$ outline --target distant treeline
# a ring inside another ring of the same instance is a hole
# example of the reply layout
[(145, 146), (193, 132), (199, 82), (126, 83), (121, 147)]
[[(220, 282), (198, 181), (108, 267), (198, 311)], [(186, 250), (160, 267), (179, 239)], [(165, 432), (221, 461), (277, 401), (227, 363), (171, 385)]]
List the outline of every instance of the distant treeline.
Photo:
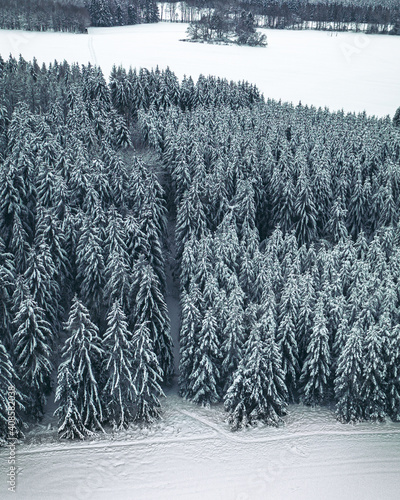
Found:
[(155, 0), (17, 0), (0, 0), (0, 29), (20, 29), (32, 31), (55, 31), (84, 32), (88, 26), (118, 26), (154, 22), (158, 22), (158, 12)]
[(66, 1), (54, 0), (0, 0), (0, 27), (3, 29), (19, 29), (33, 31), (58, 31), (83, 32), (90, 23), (90, 17), (83, 0), (70, 0)]
[(262, 23), (271, 28), (283, 29), (288, 28), (300, 29), (311, 27), (317, 29), (326, 30), (330, 29), (344, 31), (350, 28), (361, 31), (400, 34), (400, 5), (398, 1), (384, 0), (377, 2), (364, 1), (359, 3), (354, 0), (344, 1), (338, 0), (334, 1), (324, 0), (311, 1), (307, 0), (231, 0), (227, 2), (208, 0), (189, 0), (185, 2), (163, 2), (171, 5), (180, 4), (180, 12), (179, 21), (190, 22), (196, 18), (195, 12), (199, 9), (207, 8), (225, 11), (229, 9), (233, 13), (243, 10), (250, 11), (254, 15), (263, 16)]
[[(368, 32), (400, 34), (400, 5), (398, 0), (380, 0), (376, 3), (367, 0), (360, 3), (355, 0), (343, 1), (318, 0), (315, 2), (307, 0), (231, 0), (227, 1), (199, 0), (189, 0), (185, 2), (160, 2), (170, 6), (169, 19), (187, 22), (201, 19), (200, 9), (215, 9), (220, 12), (229, 12), (237, 16), (244, 10), (258, 17), (259, 23), (271, 28), (282, 29), (286, 28), (301, 29), (310, 27), (323, 30), (346, 30), (351, 29)], [(99, 26), (106, 27), (158, 22), (159, 12), (156, 0), (0, 0), (0, 29), (21, 29), (33, 31), (57, 31), (84, 32), (88, 26)], [(162, 12), (168, 12), (163, 6)]]
[(104, 27), (111, 26), (115, 26), (130, 25), (144, 23), (151, 23), (158, 22), (158, 10), (156, 0), (88, 0), (87, 2), (92, 26), (100, 26)]

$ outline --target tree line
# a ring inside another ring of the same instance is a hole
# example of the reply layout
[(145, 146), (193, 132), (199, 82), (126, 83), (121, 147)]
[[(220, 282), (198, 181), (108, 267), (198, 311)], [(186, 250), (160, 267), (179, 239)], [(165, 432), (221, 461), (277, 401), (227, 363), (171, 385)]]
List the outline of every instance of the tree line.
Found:
[(13, 0), (0, 0), (0, 29), (18, 29), (32, 31), (62, 31), (82, 33), (86, 31), (89, 26), (95, 26), (106, 27), (158, 22), (158, 10), (156, 0), (21, 0), (17, 2)]
[(366, 1), (361, 2), (350, 0), (305, 1), (267, 0), (232, 0), (225, 2), (218, 0), (188, 0), (184, 2), (161, 2), (160, 12), (162, 19), (177, 21), (198, 23), (204, 16), (209, 17), (216, 13), (219, 17), (228, 15), (232, 19), (237, 18), (243, 10), (252, 13), (260, 26), (276, 29), (310, 29), (345, 31), (349, 30), (362, 31), (369, 33), (400, 34), (400, 11), (398, 3), (394, 0)]

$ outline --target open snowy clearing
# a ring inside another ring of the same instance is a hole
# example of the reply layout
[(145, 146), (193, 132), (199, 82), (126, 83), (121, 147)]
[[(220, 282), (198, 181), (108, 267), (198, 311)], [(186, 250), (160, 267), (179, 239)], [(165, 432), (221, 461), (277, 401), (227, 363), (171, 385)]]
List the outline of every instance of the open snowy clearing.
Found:
[[(14, 497), (20, 499), (79, 500), (102, 499), (168, 500), (172, 499), (243, 500), (291, 500), (355, 500), (398, 499), (400, 484), (400, 427), (394, 423), (376, 424), (343, 425), (335, 421), (330, 410), (292, 406), (284, 427), (277, 429), (263, 426), (237, 433), (231, 433), (225, 421), (225, 414), (221, 406), (208, 410), (199, 408), (184, 401), (170, 393), (164, 402), (165, 410), (162, 421), (145, 430), (133, 429), (87, 442), (51, 442), (56, 435), (55, 431), (43, 431), (42, 436), (35, 434), (34, 443), (20, 445), (17, 451), (17, 493)], [(2, 478), (5, 477), (6, 450), (0, 452)]]
[(219, 76), (234, 80), (246, 80), (257, 85), (266, 97), (323, 107), (328, 106), (331, 110), (362, 111), (379, 116), (393, 115), (400, 103), (400, 37), (349, 33), (333, 33), (314, 31), (263, 30), (268, 38), (268, 48), (260, 48), (212, 45), (182, 42), (188, 24), (159, 23), (155, 24), (112, 28), (90, 28), (89, 34), (45, 33), (0, 30), (0, 52), (4, 58), (11, 54), (29, 59), (36, 57), (39, 62), (50, 62), (55, 59), (73, 62), (99, 64), (107, 77), (113, 64), (137, 67), (169, 67), (181, 78), (185, 74), (197, 78), (199, 74)]

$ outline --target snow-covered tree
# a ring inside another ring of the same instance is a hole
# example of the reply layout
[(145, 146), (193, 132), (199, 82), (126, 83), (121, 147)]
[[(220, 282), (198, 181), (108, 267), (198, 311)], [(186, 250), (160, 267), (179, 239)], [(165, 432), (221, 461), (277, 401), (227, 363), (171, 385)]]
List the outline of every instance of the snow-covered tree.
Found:
[(162, 382), (163, 373), (155, 353), (154, 344), (151, 337), (151, 333), (145, 322), (136, 326), (133, 336), (132, 343), (133, 360), (132, 364), (133, 368), (132, 374), (132, 378), (136, 392), (134, 420), (138, 422), (150, 423), (159, 418), (161, 411), (160, 397), (164, 396), (160, 383)]
[(195, 283), (191, 283), (189, 292), (183, 291), (181, 298), (181, 321), (179, 341), (180, 349), (179, 376), (179, 389), (182, 396), (188, 399), (190, 398), (190, 393), (189, 388), (191, 383), (190, 379), (193, 369), (193, 365), (195, 357), (195, 353), (198, 347), (198, 337), (201, 326), (201, 314), (199, 309), (200, 303), (200, 291)]
[(290, 399), (294, 401), (297, 387), (297, 381), (299, 374), (299, 358), (296, 334), (296, 326), (299, 309), (299, 295), (297, 281), (295, 274), (291, 272), (282, 293), (282, 297), (279, 306), (279, 322), (277, 332), (277, 343), (282, 354), (282, 366), (285, 376), (285, 380)]
[(220, 376), (219, 359), (219, 341), (217, 333), (217, 323), (215, 313), (212, 308), (207, 308), (203, 318), (199, 335), (198, 346), (194, 353), (194, 357), (192, 373), (189, 376), (189, 386), (188, 391), (190, 400), (207, 407), (212, 403), (219, 401), (218, 384)]
[(224, 403), (229, 415), (228, 419), (233, 430), (261, 421), (271, 425), (278, 425), (286, 413), (287, 401), (288, 396), (283, 373), (281, 355), (275, 340), (275, 322), (271, 311), (267, 311), (259, 322), (254, 325), (246, 342), (244, 356), (234, 374), (232, 383), (225, 396)]
[(386, 416), (386, 395), (387, 373), (386, 361), (389, 353), (384, 352), (387, 346), (384, 340), (384, 336), (388, 332), (382, 332), (379, 324), (372, 326), (367, 330), (364, 342), (363, 365), (363, 381), (361, 389), (361, 398), (363, 402), (365, 419), (384, 420)]
[(13, 353), (17, 375), (21, 381), (22, 392), (27, 396), (26, 410), (35, 418), (42, 416), (46, 400), (46, 394), (50, 393), (51, 383), (51, 373), (53, 368), (52, 361), (52, 347), (53, 339), (50, 324), (46, 321), (44, 311), (40, 308), (32, 297), (28, 291), (20, 303), (14, 321), (15, 332), (13, 336)]
[(362, 394), (361, 390), (363, 381), (363, 361), (362, 338), (362, 332), (359, 325), (356, 322), (350, 331), (343, 350), (340, 354), (337, 365), (335, 384), (336, 414), (338, 419), (343, 422), (350, 422), (362, 420), (363, 416), (363, 407)]
[(150, 333), (151, 339), (159, 364), (163, 371), (163, 376), (166, 381), (171, 379), (173, 372), (172, 345), (172, 340), (170, 334), (168, 312), (165, 300), (160, 290), (160, 282), (153, 269), (144, 256), (140, 256), (135, 265), (131, 289), (130, 293), (131, 301), (134, 305), (129, 318), (132, 329), (136, 329), (136, 326), (145, 325)]
[[(17, 438), (22, 431), (22, 426), (20, 416), (20, 414), (24, 408), (23, 403), (24, 398), (17, 386), (19, 381), (10, 357), (2, 341), (0, 339), (0, 443), (5, 442), (10, 436)], [(14, 410), (15, 418), (14, 427), (9, 428), (9, 417), (12, 413), (8, 410)], [(11, 402), (11, 395), (15, 399)], [(11, 387), (12, 391), (9, 393)]]
[(317, 303), (311, 335), (307, 348), (307, 356), (303, 365), (300, 380), (301, 391), (303, 395), (304, 402), (313, 406), (327, 400), (329, 396), (331, 371), (331, 360), (329, 332), (327, 326), (327, 321), (324, 314), (324, 305), (321, 298)]
[(132, 335), (128, 330), (128, 324), (120, 303), (115, 300), (107, 317), (107, 329), (104, 335), (103, 342), (104, 355), (102, 369), (102, 376), (105, 382), (104, 388), (102, 391), (102, 398), (104, 402), (104, 409), (106, 418), (110, 421), (114, 429), (120, 429), (128, 426), (133, 417), (133, 406), (136, 394), (136, 390), (132, 377), (133, 365), (132, 367), (133, 359), (132, 347), (130, 339)]
[(396, 325), (387, 332), (387, 343), (388, 357), (386, 366), (387, 370), (387, 410), (392, 420), (396, 421), (400, 421), (400, 326)]
[(274, 330), (275, 324), (272, 316), (267, 312), (258, 324), (254, 326), (246, 343), (244, 356), (238, 368), (233, 377), (233, 381), (225, 396), (225, 407), (229, 414), (229, 421), (233, 429), (255, 423), (259, 420), (269, 425), (278, 425), (286, 413), (286, 403), (288, 396), (282, 369), (282, 362), (279, 350), (274, 337)]
[(224, 392), (231, 386), (233, 375), (236, 371), (243, 354), (244, 334), (244, 316), (243, 305), (237, 302), (233, 294), (229, 297), (227, 306), (228, 314), (225, 326), (221, 336), (221, 375), (221, 382)]
[(69, 314), (68, 320), (65, 325), (65, 332), (67, 336), (62, 350), (62, 361), (58, 370), (58, 382), (56, 394), (56, 400), (59, 404), (55, 413), (59, 418), (59, 431), (62, 436), (69, 437), (88, 435), (98, 429), (102, 430), (103, 412), (103, 406), (101, 401), (99, 384), (101, 363), (104, 356), (104, 352), (97, 326), (91, 322), (89, 311), (75, 295)]
[(83, 301), (91, 312), (94, 318), (100, 319), (104, 304), (103, 297), (103, 289), (105, 281), (105, 269), (100, 228), (93, 222), (87, 221), (84, 227), (78, 242), (76, 253), (77, 273), (77, 280), (80, 285), (80, 296)]

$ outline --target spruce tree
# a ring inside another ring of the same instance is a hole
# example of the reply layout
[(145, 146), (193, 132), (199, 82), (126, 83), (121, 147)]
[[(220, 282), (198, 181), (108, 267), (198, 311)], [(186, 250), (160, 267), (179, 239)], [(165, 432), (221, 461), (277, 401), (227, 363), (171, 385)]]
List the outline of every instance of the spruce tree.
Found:
[(159, 417), (161, 413), (161, 406), (160, 399), (164, 394), (160, 385), (163, 375), (163, 373), (155, 353), (154, 344), (151, 337), (151, 333), (145, 322), (136, 325), (133, 336), (132, 341), (133, 362), (132, 363), (133, 368), (132, 377), (136, 392), (134, 420), (138, 422), (151, 423)]
[(233, 377), (233, 381), (226, 394), (224, 401), (225, 407), (229, 414), (228, 418), (232, 428), (235, 429), (256, 423), (258, 420), (270, 425), (278, 426), (286, 412), (288, 394), (284, 379), (280, 352), (275, 340), (275, 322), (270, 309), (264, 315), (258, 323), (253, 326), (245, 346), (245, 353)]
[(400, 421), (400, 325), (397, 325), (389, 330), (387, 338), (387, 349), (388, 353), (387, 366), (387, 410), (390, 417), (393, 421)]
[(104, 354), (97, 326), (92, 323), (88, 310), (75, 295), (65, 327), (66, 338), (62, 353), (62, 361), (58, 370), (58, 383), (56, 397), (59, 405), (55, 413), (59, 418), (59, 432), (66, 437), (73, 437), (78, 430), (83, 436), (90, 434), (97, 429), (102, 430), (103, 412), (103, 406), (101, 401), (99, 385), (101, 364)]
[(362, 332), (357, 322), (352, 328), (347, 338), (344, 348), (340, 354), (337, 365), (335, 384), (336, 414), (338, 419), (343, 422), (353, 422), (362, 420), (364, 407), (362, 399), (361, 389), (363, 381), (363, 363), (362, 340)]
[(189, 399), (203, 406), (207, 407), (212, 403), (219, 401), (220, 397), (218, 390), (218, 384), (220, 376), (219, 359), (219, 340), (217, 334), (217, 323), (215, 313), (212, 308), (208, 308), (205, 312), (200, 329), (199, 336), (198, 346), (194, 353), (193, 370), (189, 377)]
[(367, 331), (364, 342), (363, 365), (363, 381), (361, 389), (361, 396), (364, 408), (364, 415), (367, 420), (371, 419), (381, 421), (385, 419), (386, 415), (386, 399), (387, 377), (387, 370), (386, 361), (389, 354), (385, 352), (386, 344), (383, 337), (386, 333), (382, 332), (379, 324), (371, 326)]
[(50, 324), (46, 321), (44, 311), (40, 308), (32, 297), (28, 291), (25, 295), (20, 303), (14, 321), (13, 349), (16, 371), (18, 376), (21, 381), (21, 387), (23, 392), (27, 397), (26, 409), (28, 414), (35, 418), (39, 418), (43, 413), (46, 402), (46, 394), (50, 393), (51, 385), (51, 373), (53, 368), (52, 361), (52, 334)]
[(282, 354), (282, 366), (289, 395), (290, 400), (294, 400), (296, 395), (297, 383), (300, 369), (299, 366), (299, 358), (296, 334), (296, 326), (299, 309), (299, 296), (297, 282), (295, 274), (291, 272), (282, 293), (281, 302), (279, 306), (279, 323), (277, 331), (277, 343)]
[(190, 379), (193, 369), (193, 365), (195, 357), (195, 353), (198, 348), (198, 338), (201, 326), (201, 316), (199, 308), (200, 302), (200, 291), (195, 283), (191, 283), (189, 292), (183, 291), (181, 298), (181, 322), (179, 338), (180, 351), (179, 374), (179, 390), (182, 397), (190, 399)]
[[(2, 341), (0, 339), (0, 443), (6, 444), (8, 438), (13, 437), (18, 438), (22, 433), (22, 424), (20, 415), (24, 408), (23, 402), (24, 398), (17, 386), (19, 381), (11, 359)], [(14, 427), (10, 426), (10, 416), (13, 410), (15, 417)], [(10, 388), (14, 389), (10, 392)], [(13, 402), (11, 399), (13, 396)]]
[(102, 392), (102, 396), (104, 403), (105, 415), (115, 429), (127, 428), (133, 417), (133, 406), (136, 395), (136, 389), (132, 379), (133, 361), (132, 345), (129, 339), (133, 336), (128, 329), (128, 324), (120, 303), (116, 300), (112, 306), (107, 317), (107, 328), (102, 343), (105, 354), (104, 355), (102, 369), (105, 385)]
[(144, 256), (140, 256), (135, 263), (130, 294), (131, 303), (134, 304), (129, 318), (130, 322), (130, 327), (135, 330), (137, 326), (144, 325), (149, 330), (153, 347), (163, 374), (164, 380), (170, 381), (173, 374), (172, 341), (170, 334), (170, 330), (167, 305), (163, 296), (160, 290), (160, 282), (153, 269)]
[(300, 380), (301, 391), (305, 403), (314, 406), (328, 400), (330, 387), (331, 367), (330, 340), (327, 325), (327, 321), (324, 314), (324, 307), (322, 299), (318, 300), (310, 340), (307, 349), (307, 355), (302, 370)]

